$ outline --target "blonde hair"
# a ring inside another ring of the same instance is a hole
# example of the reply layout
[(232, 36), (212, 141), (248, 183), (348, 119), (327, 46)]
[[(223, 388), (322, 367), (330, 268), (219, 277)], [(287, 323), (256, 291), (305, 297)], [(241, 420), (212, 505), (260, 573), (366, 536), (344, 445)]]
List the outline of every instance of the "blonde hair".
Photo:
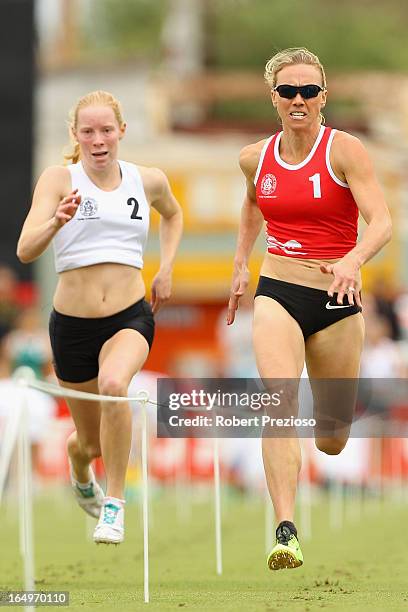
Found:
[(65, 163), (77, 163), (80, 158), (80, 146), (75, 137), (74, 132), (77, 128), (79, 110), (88, 106), (109, 106), (114, 112), (115, 117), (120, 127), (124, 125), (121, 106), (119, 102), (111, 93), (102, 90), (98, 90), (89, 93), (79, 99), (76, 105), (69, 113), (69, 132), (71, 143), (71, 151), (63, 155)]
[(324, 69), (318, 57), (307, 49), (303, 47), (298, 48), (289, 48), (276, 53), (267, 63), (265, 67), (264, 78), (271, 89), (275, 88), (277, 79), (277, 75), (280, 70), (286, 66), (297, 64), (303, 64), (315, 66), (320, 70), (323, 88), (326, 89), (327, 83)]
[[(316, 66), (320, 71), (322, 79), (322, 86), (325, 91), (327, 88), (326, 75), (323, 67), (317, 55), (314, 54), (304, 47), (295, 48), (289, 48), (276, 53), (266, 64), (264, 73), (264, 77), (271, 90), (275, 88), (279, 71), (285, 67), (291, 65), (302, 64)], [(325, 118), (321, 111), (320, 113), (320, 118), (321, 124), (325, 125)]]

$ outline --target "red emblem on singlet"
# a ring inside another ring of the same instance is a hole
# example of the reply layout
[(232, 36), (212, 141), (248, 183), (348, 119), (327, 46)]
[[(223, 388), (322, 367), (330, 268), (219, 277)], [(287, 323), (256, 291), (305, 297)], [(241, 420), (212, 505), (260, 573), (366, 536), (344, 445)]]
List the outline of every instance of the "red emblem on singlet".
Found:
[(276, 177), (272, 174), (265, 174), (262, 179), (261, 186), (261, 193), (264, 195), (270, 195), (275, 191), (277, 183)]

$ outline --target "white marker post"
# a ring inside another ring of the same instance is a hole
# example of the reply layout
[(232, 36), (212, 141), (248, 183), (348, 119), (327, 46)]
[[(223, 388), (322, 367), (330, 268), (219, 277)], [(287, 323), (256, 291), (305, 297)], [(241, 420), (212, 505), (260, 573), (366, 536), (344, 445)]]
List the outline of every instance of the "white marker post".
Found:
[(0, 449), (0, 505), (1, 503), (3, 494), (8, 473), (13, 452), (17, 439), (20, 425), (22, 404), (18, 401), (15, 409), (11, 411), (7, 419), (5, 428), (3, 434), (3, 440)]
[[(21, 423), (21, 428), (19, 436), (19, 462), (21, 466), (19, 470), (20, 474), (20, 511), (21, 515), (23, 551), (24, 573), (24, 591), (35, 591), (34, 570), (33, 526), (32, 477), (31, 450), (28, 428), (28, 410), (26, 393), (23, 388)], [(24, 606), (26, 612), (34, 610), (34, 606)]]
[(222, 574), (222, 549), (221, 526), (221, 511), (220, 488), (220, 474), (219, 451), (219, 441), (215, 430), (213, 452), (214, 485), (215, 516), (215, 529), (216, 551), (216, 568), (218, 576)]
[(148, 512), (148, 470), (147, 463), (148, 459), (147, 454), (147, 448), (148, 444), (147, 437), (147, 421), (146, 400), (142, 404), (142, 482), (143, 514), (143, 526), (144, 548), (144, 599), (145, 603), (149, 603), (149, 535)]
[(274, 511), (271, 499), (268, 488), (266, 485), (265, 490), (265, 554), (270, 554), (274, 541), (274, 524), (275, 520), (274, 515)]
[[(21, 529), (20, 540), (24, 554), (24, 573), (25, 590), (34, 590), (34, 563), (32, 527), (31, 450), (29, 442), (27, 409), (24, 388), (28, 387), (36, 389), (54, 396), (70, 397), (92, 401), (136, 401), (143, 404), (142, 457), (143, 491), (144, 554), (144, 598), (145, 604), (149, 602), (148, 513), (147, 436), (147, 417), (145, 405), (148, 402), (155, 404), (149, 397), (148, 391), (140, 390), (137, 397), (125, 397), (107, 396), (73, 390), (36, 380), (34, 374), (30, 368), (23, 367), (16, 370), (15, 377), (24, 397), (18, 403), (14, 418), (7, 426), (7, 430), (11, 435), (0, 456), (0, 501), (10, 460), (20, 423), (21, 423), (19, 438), (20, 464), (19, 473), (21, 475), (20, 482), (21, 501), (20, 508), (20, 525)], [(33, 610), (34, 606), (27, 606), (25, 610)]]
[(312, 520), (311, 511), (312, 497), (310, 475), (310, 462), (309, 449), (306, 441), (305, 440), (301, 446), (303, 463), (299, 487), (299, 505), (300, 531), (302, 539), (306, 540), (310, 540), (312, 536)]
[[(35, 379), (35, 375), (31, 368), (26, 367), (22, 367), (17, 369), (14, 376), (21, 390), (19, 399), (20, 407), (20, 428), (18, 436), (18, 463), (20, 503), (19, 502), (20, 524), (20, 543), (24, 569), (24, 591), (35, 591), (34, 568), (33, 521), (32, 478), (31, 446), (29, 438), (29, 418), (28, 413), (27, 390), (28, 384)], [(23, 608), (27, 612), (34, 610), (36, 606), (28, 605)]]

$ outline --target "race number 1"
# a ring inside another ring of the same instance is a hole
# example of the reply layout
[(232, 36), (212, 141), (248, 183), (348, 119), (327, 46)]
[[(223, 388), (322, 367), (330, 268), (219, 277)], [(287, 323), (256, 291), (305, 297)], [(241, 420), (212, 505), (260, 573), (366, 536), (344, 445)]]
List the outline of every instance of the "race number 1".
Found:
[(316, 198), (321, 198), (321, 188), (320, 177), (320, 173), (317, 173), (310, 177), (309, 178), (309, 182), (310, 180), (313, 184), (313, 197)]

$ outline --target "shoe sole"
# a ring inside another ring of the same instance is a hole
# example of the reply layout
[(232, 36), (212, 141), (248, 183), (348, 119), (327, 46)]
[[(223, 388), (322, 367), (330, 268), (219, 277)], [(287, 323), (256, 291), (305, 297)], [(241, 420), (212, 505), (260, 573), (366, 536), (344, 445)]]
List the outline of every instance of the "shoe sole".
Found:
[(124, 540), (124, 536), (118, 539), (112, 539), (105, 535), (94, 535), (93, 539), (96, 544), (108, 544), (106, 545), (112, 544), (117, 545), (123, 542)]
[(299, 567), (303, 564), (303, 561), (297, 559), (295, 555), (289, 551), (284, 550), (280, 550), (272, 553), (268, 560), (268, 566), (270, 570), (289, 569), (293, 569)]

